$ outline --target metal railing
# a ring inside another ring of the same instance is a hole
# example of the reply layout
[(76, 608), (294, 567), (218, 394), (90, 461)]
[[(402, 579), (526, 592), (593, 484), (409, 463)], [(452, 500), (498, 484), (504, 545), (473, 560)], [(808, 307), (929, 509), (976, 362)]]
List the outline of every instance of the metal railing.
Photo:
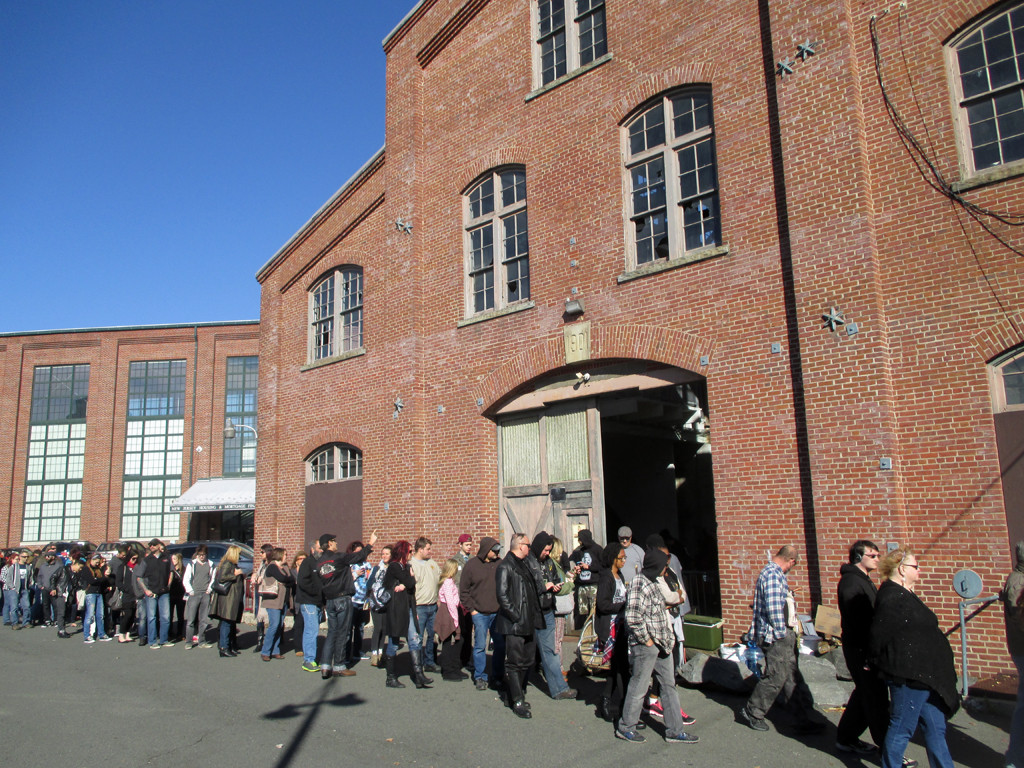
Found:
[(700, 615), (721, 616), (721, 601), (718, 571), (684, 570), (681, 575), (684, 586), (692, 608), (692, 613)]

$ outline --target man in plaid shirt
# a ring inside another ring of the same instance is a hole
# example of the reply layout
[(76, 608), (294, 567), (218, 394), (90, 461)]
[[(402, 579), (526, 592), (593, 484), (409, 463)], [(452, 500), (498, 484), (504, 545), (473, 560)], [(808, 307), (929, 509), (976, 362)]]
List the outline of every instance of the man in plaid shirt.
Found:
[(642, 572), (633, 579), (628, 588), (624, 614), (632, 660), (632, 670), (619, 723), (616, 732), (616, 737), (634, 743), (643, 743), (647, 739), (636, 731), (643, 703), (651, 682), (652, 674), (658, 678), (666, 728), (665, 741), (671, 743), (697, 743), (698, 737), (684, 732), (680, 705), (676, 691), (672, 657), (672, 651), (676, 641), (662, 593), (655, 581), (665, 573), (668, 561), (667, 554), (653, 548), (644, 555)]
[(810, 719), (813, 706), (811, 695), (798, 669), (798, 634), (788, 627), (787, 598), (790, 594), (787, 575), (797, 561), (798, 555), (796, 548), (787, 545), (782, 547), (760, 573), (755, 591), (751, 634), (764, 653), (766, 670), (741, 712), (742, 719), (754, 730), (765, 731), (769, 729), (764, 717), (782, 690), (800, 712), (798, 730), (803, 733), (814, 733), (823, 729), (823, 724)]

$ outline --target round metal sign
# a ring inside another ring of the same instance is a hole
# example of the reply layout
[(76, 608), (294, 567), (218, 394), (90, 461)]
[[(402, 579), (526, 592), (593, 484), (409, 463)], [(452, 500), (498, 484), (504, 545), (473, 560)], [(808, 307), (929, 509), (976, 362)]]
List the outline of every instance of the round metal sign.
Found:
[(956, 573), (953, 578), (953, 585), (955, 590), (961, 598), (968, 600), (972, 599), (980, 595), (982, 588), (982, 581), (979, 575), (972, 570), (965, 569)]

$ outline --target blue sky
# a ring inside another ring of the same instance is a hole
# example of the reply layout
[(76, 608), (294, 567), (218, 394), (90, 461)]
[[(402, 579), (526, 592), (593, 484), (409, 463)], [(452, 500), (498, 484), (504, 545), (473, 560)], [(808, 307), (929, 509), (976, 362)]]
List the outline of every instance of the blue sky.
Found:
[(415, 5), (416, 0), (297, 0), (274, 2), (267, 0), (0, 0), (0, 315), (0, 332), (71, 328), (257, 319), (260, 289), (253, 275), (384, 142), (384, 56), (381, 41)]

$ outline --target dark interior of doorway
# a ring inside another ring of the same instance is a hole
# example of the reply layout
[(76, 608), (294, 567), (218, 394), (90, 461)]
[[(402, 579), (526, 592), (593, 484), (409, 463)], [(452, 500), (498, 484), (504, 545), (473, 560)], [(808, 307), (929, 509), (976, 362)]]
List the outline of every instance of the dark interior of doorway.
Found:
[(721, 617), (721, 597), (719, 588), (717, 535), (706, 383), (701, 381), (649, 390), (618, 392), (600, 399), (606, 527), (610, 539), (622, 524), (632, 528), (634, 541), (642, 547), (650, 534), (660, 533), (681, 562), (684, 581), (695, 614)]
[(232, 539), (253, 546), (254, 534), (254, 512), (250, 510), (230, 510), (192, 513), (189, 523), (188, 541), (212, 541)]

